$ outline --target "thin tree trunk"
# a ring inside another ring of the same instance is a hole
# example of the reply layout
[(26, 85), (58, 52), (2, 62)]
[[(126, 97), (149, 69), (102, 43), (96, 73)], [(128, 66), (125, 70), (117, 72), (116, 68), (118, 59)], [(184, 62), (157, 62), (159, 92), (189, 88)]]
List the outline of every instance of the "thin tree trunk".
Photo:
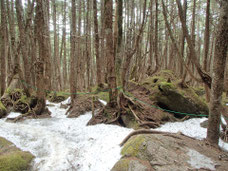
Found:
[(137, 35), (135, 42), (134, 47), (132, 51), (126, 53), (126, 57), (125, 61), (123, 65), (122, 78), (123, 89), (126, 89), (127, 83), (128, 80), (126, 80), (127, 76), (127, 75), (131, 61), (133, 56), (136, 52), (138, 48), (141, 37), (144, 27), (146, 15), (146, 8), (147, 0), (145, 0), (144, 3), (143, 16), (142, 23), (140, 27), (139, 32)]
[[(86, 21), (86, 29), (85, 27), (86, 31), (86, 57), (87, 73), (87, 85), (90, 92), (91, 86), (90, 80), (91, 74), (91, 35), (90, 37), (91, 30), (91, 26), (89, 18), (90, 18), (90, 9), (91, 5), (90, 4), (90, 0), (87, 0), (87, 4)], [(98, 49), (98, 54), (99, 52), (99, 47)], [(99, 40), (98, 38), (98, 42), (99, 44)], [(101, 72), (100, 70), (100, 74), (102, 74)], [(100, 63), (100, 60), (99, 61)]]
[(104, 6), (105, 26), (105, 33), (107, 52), (106, 51), (107, 58), (107, 62), (108, 80), (108, 85), (110, 90), (109, 93), (109, 105), (112, 107), (116, 107), (117, 103), (117, 93), (116, 84), (115, 65), (114, 47), (113, 44), (113, 34), (112, 23), (112, 19), (113, 5), (112, 0), (105, 0)]
[(94, 31), (95, 37), (94, 41), (95, 47), (96, 63), (97, 69), (96, 75), (97, 79), (97, 83), (98, 87), (102, 87), (101, 72), (101, 64), (99, 50), (99, 37), (98, 26), (97, 11), (97, 4), (96, 0), (93, 0), (93, 10), (94, 26)]
[(76, 3), (75, 1), (77, 0), (72, 0), (72, 4), (71, 13), (72, 16), (71, 21), (71, 58), (70, 79), (70, 84), (71, 100), (71, 104), (73, 104), (76, 99), (76, 93), (77, 87), (76, 74), (75, 76), (76, 71), (75, 66), (76, 68), (76, 55), (75, 57), (76, 51)]
[(7, 40), (6, 33), (6, 29), (7, 25), (6, 21), (5, 2), (4, 0), (1, 0), (1, 32), (0, 30), (1, 34), (1, 80), (0, 78), (1, 84), (1, 93), (0, 95), (2, 96), (4, 94), (6, 85), (6, 66), (5, 68), (6, 64), (6, 38)]
[[(210, 42), (210, 22), (209, 24), (210, 20), (210, 0), (207, 0), (206, 17), (205, 27), (204, 42), (204, 55), (203, 68), (207, 73), (208, 69), (207, 67), (208, 65), (208, 57)], [(206, 85), (204, 85), (206, 93), (206, 101), (209, 102), (210, 100), (209, 87)]]
[(207, 139), (210, 143), (214, 145), (218, 145), (219, 138), (220, 118), (222, 93), (223, 93), (224, 79), (225, 66), (226, 62), (228, 47), (228, 0), (221, 0), (220, 18), (219, 23), (217, 26), (217, 30), (215, 46), (215, 55), (213, 67), (213, 79), (212, 83), (211, 96), (209, 114), (209, 123), (207, 133)]
[(180, 0), (176, 0), (178, 6), (179, 16), (182, 24), (182, 28), (186, 38), (188, 45), (190, 53), (191, 60), (200, 76), (203, 82), (209, 86), (207, 87), (211, 87), (211, 80), (212, 80), (210, 76), (211, 75), (209, 75), (203, 71), (199, 63), (194, 46), (194, 40), (193, 42), (190, 36), (187, 28), (186, 21), (184, 19), (183, 14), (183, 10), (181, 5)]

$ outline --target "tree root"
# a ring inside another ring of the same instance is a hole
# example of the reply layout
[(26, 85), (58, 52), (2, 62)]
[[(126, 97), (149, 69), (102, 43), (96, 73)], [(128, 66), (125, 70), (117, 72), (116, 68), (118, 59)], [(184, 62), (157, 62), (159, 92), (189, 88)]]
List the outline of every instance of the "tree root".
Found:
[(117, 115), (116, 118), (115, 118), (112, 120), (105, 123), (107, 124), (111, 124), (117, 121), (118, 121), (118, 120), (120, 117), (120, 113), (118, 112), (116, 112), (112, 115)]
[(146, 121), (139, 124), (140, 127), (148, 126), (146, 127), (150, 128), (156, 128), (160, 127), (160, 124), (155, 122), (150, 121)]

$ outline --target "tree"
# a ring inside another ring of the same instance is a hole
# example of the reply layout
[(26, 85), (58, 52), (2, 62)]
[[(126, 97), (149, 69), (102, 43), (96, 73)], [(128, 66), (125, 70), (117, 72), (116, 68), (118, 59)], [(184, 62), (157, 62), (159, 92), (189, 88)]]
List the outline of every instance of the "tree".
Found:
[(77, 83), (76, 78), (75, 72), (76, 74), (76, 68), (75, 70), (76, 64), (75, 54), (76, 50), (76, 4), (75, 0), (70, 1), (72, 2), (71, 15), (72, 15), (71, 22), (71, 53), (71, 59), (70, 76), (70, 84), (71, 100), (72, 105), (75, 100), (76, 98)]
[(39, 54), (36, 64), (35, 62), (36, 72), (36, 78), (37, 96), (38, 100), (36, 110), (36, 114), (39, 115), (44, 111), (46, 103), (45, 100), (45, 92), (43, 88), (45, 84), (44, 79), (44, 64), (45, 58), (48, 58), (48, 49), (47, 42), (45, 39), (46, 35), (45, 26), (45, 19), (44, 12), (45, 0), (36, 0), (36, 7), (35, 26), (35, 31), (37, 38), (39, 50)]
[(228, 0), (221, 0), (220, 3), (221, 7), (220, 11), (220, 15), (219, 24), (217, 25), (217, 29), (215, 46), (215, 50), (214, 55), (212, 85), (211, 92), (211, 96), (209, 112), (209, 123), (207, 133), (207, 139), (210, 143), (214, 145), (218, 145), (220, 131), (219, 131), (221, 110), (220, 109), (223, 90), (224, 84), (224, 76), (226, 60), (227, 56), (228, 44)]
[[(178, 7), (179, 17), (181, 21), (183, 32), (185, 36), (187, 41), (190, 54), (190, 58), (192, 63), (193, 63), (196, 68), (197, 71), (200, 76), (202, 81), (209, 87), (211, 87), (211, 79), (210, 75), (209, 75), (203, 71), (201, 67), (198, 59), (197, 56), (195, 49), (195, 33), (192, 31), (192, 38), (190, 37), (186, 22), (184, 19), (184, 14), (182, 6), (180, 0), (176, 0), (177, 5)], [(195, 25), (193, 20), (192, 30), (195, 30), (194, 29)], [(195, 17), (194, 15), (194, 11), (193, 13), (193, 17)]]
[(112, 0), (105, 0), (104, 3), (104, 12), (105, 20), (104, 18), (105, 25), (105, 29), (106, 47), (107, 63), (108, 81), (108, 86), (110, 90), (109, 93), (109, 105), (113, 107), (115, 107), (117, 104), (117, 93), (116, 84), (115, 65), (114, 47), (113, 44), (113, 34), (112, 23), (113, 17), (112, 19), (113, 9), (113, 4)]
[[(206, 16), (205, 27), (204, 42), (204, 53), (203, 68), (206, 71), (208, 71), (207, 63), (208, 63), (209, 46), (210, 44), (210, 22), (209, 24), (210, 20), (210, 0), (207, 0)], [(206, 97), (207, 102), (211, 101), (210, 100), (209, 92), (209, 88), (205, 83)]]
[(6, 20), (5, 5), (5, 1), (3, 0), (1, 0), (1, 29), (0, 33), (1, 37), (1, 55), (0, 53), (1, 57), (1, 80), (0, 78), (1, 84), (1, 90), (0, 95), (2, 96), (4, 93), (6, 85), (6, 67), (5, 69), (6, 61), (6, 37), (7, 39), (6, 35), (6, 31), (7, 25)]
[(101, 87), (102, 86), (101, 73), (101, 64), (100, 60), (99, 45), (99, 37), (98, 26), (97, 11), (97, 4), (96, 0), (93, 0), (93, 9), (94, 27), (95, 39), (94, 37), (95, 50), (96, 60), (97, 72), (96, 70), (97, 83), (98, 87)]

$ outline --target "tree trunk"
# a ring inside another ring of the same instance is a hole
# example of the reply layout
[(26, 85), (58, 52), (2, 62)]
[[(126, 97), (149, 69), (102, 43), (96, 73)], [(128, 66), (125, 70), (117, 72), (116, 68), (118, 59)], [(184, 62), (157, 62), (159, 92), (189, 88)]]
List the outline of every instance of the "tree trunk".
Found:
[(6, 20), (5, 5), (5, 1), (3, 0), (1, 0), (1, 32), (0, 30), (1, 34), (1, 80), (0, 78), (1, 82), (1, 95), (0, 93), (1, 97), (4, 93), (6, 84), (5, 80), (6, 82), (6, 66), (5, 68), (6, 64), (6, 38), (7, 40), (6, 33), (6, 29), (7, 25)]
[(147, 0), (145, 0), (144, 3), (143, 16), (142, 23), (140, 27), (139, 32), (137, 35), (134, 45), (133, 49), (131, 51), (127, 52), (126, 53), (126, 57), (125, 61), (123, 65), (122, 78), (123, 89), (126, 89), (128, 79), (127, 81), (127, 74), (130, 67), (129, 67), (133, 56), (136, 52), (138, 48), (141, 37), (144, 27), (146, 15), (146, 10)]
[[(210, 22), (209, 24), (210, 20), (210, 0), (207, 0), (206, 16), (205, 28), (204, 41), (204, 55), (203, 68), (207, 73), (208, 69), (207, 67), (208, 63), (207, 65), (209, 49), (210, 41)], [(209, 88), (205, 83), (204, 88), (205, 86), (206, 96), (206, 101), (209, 102), (210, 100)]]
[(97, 70), (96, 75), (97, 79), (97, 83), (98, 87), (101, 87), (102, 86), (101, 73), (101, 64), (99, 50), (99, 37), (98, 26), (97, 11), (97, 4), (96, 0), (93, 0), (93, 10), (94, 26), (94, 32), (95, 36), (94, 40), (95, 48), (96, 62)]
[(70, 84), (71, 100), (71, 104), (73, 104), (76, 99), (77, 82), (76, 79), (76, 68), (75, 70), (76, 64), (76, 58), (75, 54), (76, 50), (76, 4), (75, 0), (72, 0), (72, 4), (71, 13), (72, 17), (71, 26), (71, 61), (70, 66), (71, 64), (70, 73)]
[(105, 26), (105, 33), (106, 43), (107, 53), (106, 51), (107, 59), (107, 66), (108, 78), (109, 94), (109, 104), (111, 107), (115, 107), (117, 104), (117, 93), (116, 84), (115, 65), (114, 47), (113, 44), (113, 32), (112, 25), (113, 17), (112, 19), (113, 5), (112, 0), (105, 0), (104, 6)]
[(219, 23), (217, 26), (217, 30), (215, 46), (215, 54), (213, 68), (213, 78), (212, 83), (211, 96), (209, 112), (209, 123), (207, 133), (207, 139), (210, 143), (214, 145), (218, 145), (220, 130), (219, 132), (221, 109), (220, 111), (224, 82), (224, 76), (226, 60), (227, 56), (228, 44), (228, 0), (221, 0), (220, 18)]
[(45, 5), (45, 0), (37, 0), (36, 5), (36, 13), (35, 20), (36, 34), (38, 43), (39, 51), (39, 56), (35, 65), (36, 69), (36, 79), (37, 95), (38, 101), (37, 105), (37, 109), (36, 114), (39, 115), (44, 111), (45, 107), (45, 93), (44, 88), (43, 90), (45, 84), (44, 79), (44, 64), (45, 58), (48, 58), (48, 50), (47, 41), (45, 41), (45, 18), (43, 8), (44, 10), (43, 6)]

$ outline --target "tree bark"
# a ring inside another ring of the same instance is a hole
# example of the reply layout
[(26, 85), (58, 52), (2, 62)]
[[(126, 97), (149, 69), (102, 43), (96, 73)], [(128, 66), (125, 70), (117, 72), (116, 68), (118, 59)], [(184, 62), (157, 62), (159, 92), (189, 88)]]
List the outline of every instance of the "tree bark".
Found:
[(7, 30), (6, 29), (7, 25), (6, 20), (5, 5), (5, 1), (3, 0), (1, 0), (1, 32), (0, 30), (1, 34), (1, 77), (0, 82), (1, 80), (1, 91), (0, 95), (2, 96), (4, 93), (6, 86), (6, 66), (5, 68), (6, 64), (6, 38), (7, 40), (6, 33)]
[(70, 84), (71, 100), (71, 104), (73, 104), (76, 99), (76, 93), (77, 87), (76, 74), (75, 76), (76, 71), (75, 66), (76, 68), (76, 59), (75, 55), (76, 49), (76, 4), (75, 0), (70, 1), (72, 2), (71, 15), (72, 15), (71, 22), (71, 61), (70, 66), (71, 64), (70, 73)]
[(218, 145), (219, 137), (220, 114), (221, 110), (220, 111), (224, 82), (224, 74), (227, 55), (228, 45), (228, 0), (221, 0), (220, 18), (219, 23), (217, 26), (217, 30), (215, 46), (215, 52), (213, 68), (213, 78), (212, 83), (211, 96), (209, 112), (209, 123), (207, 133), (207, 139), (210, 143), (214, 145)]
[(113, 9), (113, 5), (112, 0), (105, 0), (104, 2), (104, 6), (105, 26), (105, 31), (106, 45), (107, 65), (108, 78), (109, 94), (109, 105), (113, 107), (115, 107), (117, 104), (117, 93), (116, 84), (115, 65), (114, 47), (113, 44), (113, 32), (112, 25), (113, 17), (112, 19)]
[(39, 115), (44, 111), (46, 102), (45, 101), (45, 93), (44, 88), (43, 90), (45, 84), (44, 79), (44, 64), (45, 58), (48, 58), (48, 48), (47, 43), (45, 40), (45, 18), (43, 8), (44, 10), (43, 5), (45, 5), (45, 0), (37, 0), (36, 3), (36, 13), (35, 20), (36, 34), (38, 43), (39, 51), (39, 55), (37, 61), (35, 65), (36, 69), (36, 77), (37, 83), (36, 81), (38, 103), (37, 104), (37, 108), (36, 114)]
[[(209, 49), (210, 41), (210, 22), (209, 24), (210, 20), (210, 0), (207, 0), (206, 15), (205, 29), (204, 40), (204, 52), (203, 69), (206, 71), (208, 71), (208, 66), (207, 68), (208, 62), (207, 62), (208, 60)], [(204, 88), (205, 86), (206, 96), (206, 101), (209, 102), (210, 100), (210, 93), (209, 95), (210, 91), (209, 88), (205, 83)]]
[(98, 87), (101, 87), (102, 86), (101, 71), (101, 63), (100, 59), (99, 46), (99, 37), (98, 26), (97, 11), (97, 4), (96, 0), (93, 0), (93, 10), (94, 26), (94, 32), (95, 36), (94, 40), (95, 48), (96, 62), (97, 72), (96, 70), (97, 83)]

